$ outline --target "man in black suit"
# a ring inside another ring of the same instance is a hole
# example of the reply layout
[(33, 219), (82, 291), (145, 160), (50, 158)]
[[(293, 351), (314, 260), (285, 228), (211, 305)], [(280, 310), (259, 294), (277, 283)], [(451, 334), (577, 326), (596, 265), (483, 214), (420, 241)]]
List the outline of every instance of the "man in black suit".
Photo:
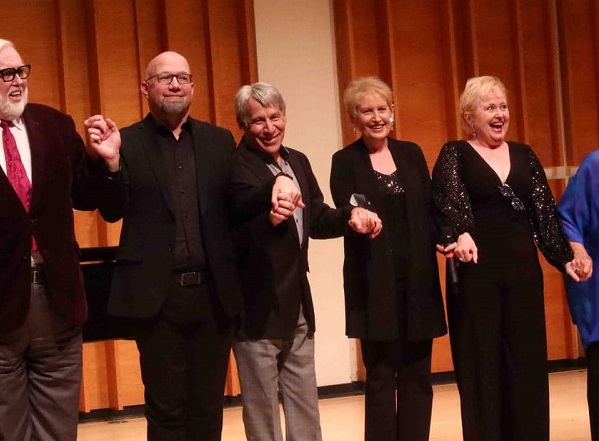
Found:
[(75, 441), (77, 436), (78, 412), (82, 362), (82, 344), (81, 325), (87, 318), (87, 307), (74, 230), (73, 208), (90, 211), (95, 208), (95, 179), (94, 168), (99, 169), (86, 155), (83, 141), (76, 131), (72, 118), (48, 106), (29, 103), (27, 81), (32, 66), (25, 63), (11, 42), (0, 39), (0, 259), (0, 440), (11, 441), (47, 440), (52, 441)]
[[(282, 395), (285, 414), (287, 439), (299, 441), (318, 441), (322, 439), (319, 419), (317, 389), (314, 361), (314, 338), (315, 324), (313, 304), (307, 277), (308, 265), (308, 238), (329, 238), (341, 236), (352, 228), (358, 233), (376, 236), (382, 227), (377, 215), (362, 208), (333, 209), (323, 202), (323, 197), (306, 155), (282, 145), (286, 126), (285, 103), (277, 88), (265, 83), (242, 86), (235, 97), (235, 108), (237, 121), (244, 134), (236, 152), (231, 191), (234, 210), (239, 224), (236, 233), (239, 257), (239, 272), (245, 306), (239, 335), (234, 347), (240, 379), (243, 404), (243, 417), (247, 439), (251, 441), (283, 441), (279, 413), (278, 392)], [(288, 188), (271, 192), (275, 180), (287, 180)]]
[(89, 144), (101, 154), (111, 157), (99, 206), (102, 217), (111, 222), (123, 219), (108, 309), (109, 314), (132, 319), (135, 339), (139, 350), (148, 425), (148, 440), (182, 440), (213, 441), (221, 439), (223, 395), (233, 327), (242, 306), (235, 266), (235, 253), (229, 228), (228, 193), (232, 155), (235, 147), (232, 134), (227, 130), (190, 118), (189, 113), (194, 87), (188, 61), (176, 52), (164, 52), (150, 61), (140, 90), (149, 103), (150, 113), (141, 121), (118, 132), (115, 123), (98, 115), (86, 120)]

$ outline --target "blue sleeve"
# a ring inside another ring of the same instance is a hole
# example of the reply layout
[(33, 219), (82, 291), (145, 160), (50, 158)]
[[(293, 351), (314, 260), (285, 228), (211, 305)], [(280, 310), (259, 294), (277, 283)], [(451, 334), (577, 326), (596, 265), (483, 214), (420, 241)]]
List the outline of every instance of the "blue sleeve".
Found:
[(599, 194), (599, 150), (585, 157), (576, 174), (571, 178), (563, 195), (558, 204), (558, 208), (564, 232), (566, 236), (569, 240), (583, 244), (587, 243), (590, 234), (598, 230), (599, 224), (599, 211), (596, 200), (593, 196)]

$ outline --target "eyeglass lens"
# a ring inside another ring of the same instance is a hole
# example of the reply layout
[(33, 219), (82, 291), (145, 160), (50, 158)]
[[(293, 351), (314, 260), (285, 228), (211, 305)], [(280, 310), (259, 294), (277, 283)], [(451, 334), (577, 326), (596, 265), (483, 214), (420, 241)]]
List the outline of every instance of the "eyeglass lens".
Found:
[(30, 65), (23, 65), (17, 68), (8, 68), (0, 70), (0, 76), (4, 82), (8, 82), (13, 81), (17, 74), (22, 80), (28, 77), (30, 73), (31, 67)]
[(177, 81), (181, 84), (187, 84), (191, 82), (191, 75), (189, 74), (158, 74), (157, 76), (156, 74), (157, 81), (162, 84), (169, 84), (172, 82), (173, 78), (177, 78)]

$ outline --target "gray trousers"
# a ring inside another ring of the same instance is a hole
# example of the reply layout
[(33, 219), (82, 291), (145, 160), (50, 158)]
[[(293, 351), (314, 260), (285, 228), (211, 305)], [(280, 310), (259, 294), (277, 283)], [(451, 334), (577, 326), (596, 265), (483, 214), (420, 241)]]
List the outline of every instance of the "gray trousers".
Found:
[(55, 441), (75, 441), (77, 437), (78, 413), (82, 364), (82, 338), (80, 326), (68, 325), (49, 309), (43, 285), (32, 285), (31, 294), (31, 304), (26, 321), (20, 328), (6, 335), (0, 335), (0, 441), (28, 441), (32, 440)]
[(280, 419), (278, 395), (280, 391), (285, 418), (286, 441), (322, 441), (314, 358), (314, 335), (308, 335), (308, 326), (302, 313), (294, 334), (289, 340), (275, 339), (251, 340), (241, 340), (234, 344), (234, 351), (238, 368), (243, 404), (243, 418), (247, 441), (283, 441)]

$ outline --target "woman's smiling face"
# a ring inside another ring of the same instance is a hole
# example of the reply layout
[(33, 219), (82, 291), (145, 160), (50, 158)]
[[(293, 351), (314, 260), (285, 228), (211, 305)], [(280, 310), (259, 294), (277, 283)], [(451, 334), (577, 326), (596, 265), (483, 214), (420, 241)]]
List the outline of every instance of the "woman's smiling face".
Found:
[(490, 147), (495, 147), (501, 145), (504, 141), (509, 125), (510, 116), (506, 97), (500, 89), (496, 87), (490, 93), (480, 98), (473, 112), (467, 115), (466, 120), (472, 128), (475, 133), (475, 139), (483, 145)]
[(357, 109), (353, 119), (354, 124), (356, 128), (362, 135), (366, 142), (369, 140), (378, 140), (385, 139), (389, 134), (392, 126), (391, 121), (393, 114), (393, 108), (386, 100), (384, 96), (379, 93), (374, 91), (370, 91), (363, 94), (358, 101)]

